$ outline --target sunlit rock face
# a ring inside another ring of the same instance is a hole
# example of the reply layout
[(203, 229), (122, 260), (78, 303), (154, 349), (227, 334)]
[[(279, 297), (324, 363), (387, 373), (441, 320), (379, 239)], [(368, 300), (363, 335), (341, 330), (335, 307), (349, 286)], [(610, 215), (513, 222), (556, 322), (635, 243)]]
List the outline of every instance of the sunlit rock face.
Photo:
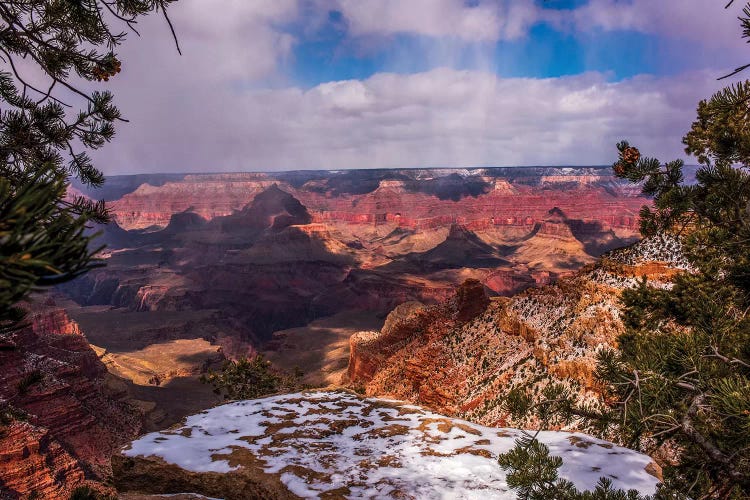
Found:
[(0, 411), (10, 405), (21, 416), (6, 425), (0, 425), (0, 498), (4, 493), (12, 498), (26, 498), (27, 494), (47, 499), (67, 498), (71, 490), (88, 479), (104, 481), (110, 473), (109, 457), (119, 446), (137, 434), (141, 425), (140, 414), (123, 400), (125, 395), (107, 384), (106, 369), (81, 333), (79, 326), (63, 310), (51, 303), (34, 305), (26, 327), (4, 338), (0, 350)]
[(0, 479), (3, 483), (0, 487), (0, 498), (20, 498), (35, 491), (44, 498), (66, 498), (73, 486), (82, 484), (84, 480), (84, 471), (79, 462), (54, 439), (46, 428), (35, 426), (27, 422), (18, 421), (5, 426), (0, 437)]
[[(497, 455), (511, 449), (521, 432), (513, 429), (485, 427), (433, 413), (422, 408), (393, 401), (361, 398), (351, 393), (339, 391), (292, 394), (226, 404), (189, 417), (182, 427), (147, 435), (131, 443), (115, 461), (115, 481), (122, 492), (135, 488), (142, 492), (161, 493), (194, 492), (230, 500), (244, 498), (250, 493), (272, 498), (483, 498), (514, 499), (515, 495), (507, 486), (504, 473), (497, 463)], [(607, 475), (617, 487), (637, 489), (642, 493), (653, 493), (658, 480), (645, 471), (651, 462), (649, 457), (584, 435), (561, 432), (543, 432), (538, 436), (554, 454), (563, 457), (561, 476), (572, 481), (580, 488), (592, 489), (602, 473)]]
[[(457, 298), (439, 305), (404, 304), (391, 313), (381, 331), (363, 331), (351, 336), (348, 374), (351, 386), (371, 396), (391, 397), (423, 405), (440, 412), (486, 425), (534, 428), (540, 424), (532, 416), (514, 420), (501, 403), (513, 387), (524, 387), (536, 396), (550, 383), (563, 384), (583, 403), (601, 404), (601, 389), (596, 380), (597, 353), (602, 349), (616, 347), (618, 336), (624, 332), (619, 298), (623, 290), (634, 287), (644, 275), (652, 287), (669, 287), (674, 273), (691, 270), (678, 241), (672, 237), (658, 236), (606, 255), (595, 265), (586, 266), (582, 270), (551, 285), (530, 289), (512, 297), (495, 298), (489, 302), (474, 298), (471, 302), (482, 305), (460, 316), (456, 312)], [(565, 423), (561, 421), (552, 423), (581, 431), (580, 422)]]

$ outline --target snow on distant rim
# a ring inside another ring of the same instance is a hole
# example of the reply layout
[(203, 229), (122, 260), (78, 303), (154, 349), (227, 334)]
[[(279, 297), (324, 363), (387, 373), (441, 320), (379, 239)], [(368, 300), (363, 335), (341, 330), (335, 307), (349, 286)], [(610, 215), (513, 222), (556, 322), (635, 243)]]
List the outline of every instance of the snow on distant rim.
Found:
[[(148, 434), (135, 441), (123, 451), (126, 456), (155, 456), (190, 471), (228, 473), (239, 468), (230, 466), (229, 457), (237, 447), (247, 449), (263, 461), (266, 473), (277, 474), (291, 492), (305, 498), (314, 498), (327, 491), (348, 489), (350, 498), (380, 498), (404, 494), (417, 498), (513, 499), (516, 495), (508, 489), (504, 474), (497, 462), (497, 455), (511, 449), (520, 430), (486, 427), (436, 414), (412, 405), (375, 399), (364, 399), (344, 391), (291, 394), (225, 404), (189, 417), (182, 428)], [(635, 489), (644, 494), (653, 494), (658, 480), (644, 470), (651, 460), (648, 456), (582, 434), (550, 431), (541, 433), (539, 437), (550, 449), (551, 453), (564, 459), (560, 474), (583, 489), (593, 489), (600, 476), (607, 475), (618, 488)]]

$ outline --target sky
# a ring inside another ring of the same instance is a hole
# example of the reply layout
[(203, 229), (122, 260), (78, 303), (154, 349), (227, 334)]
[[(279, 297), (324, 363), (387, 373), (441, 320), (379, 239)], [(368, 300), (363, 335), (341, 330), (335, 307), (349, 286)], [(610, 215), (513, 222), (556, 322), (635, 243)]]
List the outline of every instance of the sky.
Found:
[(260, 171), (311, 169), (514, 166), (519, 165), (607, 165), (616, 159), (615, 143), (626, 138), (646, 155), (666, 160), (685, 157), (681, 140), (693, 120), (698, 101), (748, 74), (717, 82), (717, 78), (750, 60), (750, 48), (742, 38), (738, 17), (743, 1), (725, 10), (725, 0), (180, 0), (169, 9), (183, 53), (179, 56), (164, 18), (155, 15), (138, 22), (139, 37), (132, 33), (117, 51), (123, 72), (95, 88), (111, 90), (128, 123), (119, 124), (113, 142), (92, 156), (105, 173)]

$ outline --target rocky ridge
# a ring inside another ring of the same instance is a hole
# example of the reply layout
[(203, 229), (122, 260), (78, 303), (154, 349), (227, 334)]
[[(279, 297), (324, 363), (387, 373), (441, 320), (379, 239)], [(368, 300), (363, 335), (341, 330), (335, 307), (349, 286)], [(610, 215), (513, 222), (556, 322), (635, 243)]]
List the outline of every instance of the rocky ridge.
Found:
[[(456, 307), (458, 299), (439, 306), (403, 305), (394, 311), (380, 332), (360, 332), (350, 339), (349, 377), (351, 385), (369, 395), (395, 398), (424, 405), (437, 411), (486, 425), (524, 427), (537, 425), (533, 420), (515, 420), (503, 410), (500, 403), (511, 387), (522, 386), (537, 395), (550, 381), (565, 384), (577, 393), (581, 401), (598, 404), (599, 394), (594, 375), (597, 352), (604, 347), (616, 347), (616, 339), (624, 328), (620, 316), (619, 296), (625, 288), (636, 286), (642, 276), (646, 276), (651, 286), (668, 287), (670, 278), (677, 272), (690, 270), (677, 240), (667, 235), (644, 240), (628, 248), (611, 252), (594, 265), (587, 266), (575, 275), (548, 286), (530, 289), (513, 297), (479, 301), (488, 306), (476, 308), (461, 318)], [(468, 293), (476, 296), (482, 288), (477, 282), (467, 282), (459, 288), (457, 296)]]

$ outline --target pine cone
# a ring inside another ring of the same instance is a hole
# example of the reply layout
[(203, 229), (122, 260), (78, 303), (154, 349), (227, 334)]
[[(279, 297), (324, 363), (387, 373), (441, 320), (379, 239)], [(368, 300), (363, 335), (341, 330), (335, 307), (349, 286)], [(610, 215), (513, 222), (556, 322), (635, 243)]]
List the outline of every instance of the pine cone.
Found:
[(121, 62), (113, 56), (104, 60), (95, 67), (92, 72), (97, 81), (107, 81), (121, 71)]
[(623, 161), (627, 164), (633, 164), (637, 163), (640, 158), (640, 153), (638, 149), (634, 147), (628, 147), (623, 151), (622, 156)]

